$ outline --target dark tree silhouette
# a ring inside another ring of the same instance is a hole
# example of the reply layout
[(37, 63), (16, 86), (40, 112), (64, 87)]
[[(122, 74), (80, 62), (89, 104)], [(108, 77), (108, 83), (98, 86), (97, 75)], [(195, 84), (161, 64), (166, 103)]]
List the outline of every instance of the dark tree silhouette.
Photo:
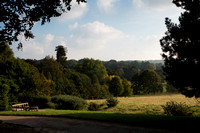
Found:
[(163, 53), (162, 56), (165, 62), (164, 71), (165, 72), (167, 81), (169, 81), (174, 87), (178, 88), (181, 93), (189, 97), (200, 97), (200, 77), (199, 79), (200, 73), (200, 30), (200, 1), (198, 0), (173, 0), (173, 3), (178, 7), (180, 7), (186, 11), (184, 12), (183, 12), (179, 18), (179, 24), (176, 24), (172, 22), (169, 18), (166, 18), (165, 23), (168, 31), (165, 34), (165, 35), (160, 41)]
[(66, 54), (67, 52), (67, 48), (61, 45), (58, 46), (57, 45), (55, 50), (57, 53), (56, 54), (57, 60), (62, 66), (66, 67), (67, 63), (67, 59)]
[[(27, 40), (29, 38), (34, 38), (34, 36), (32, 32), (31, 31), (32, 28), (36, 22), (41, 21), (41, 25), (43, 25), (47, 22), (51, 22), (50, 21), (52, 17), (57, 17), (61, 16), (61, 14), (65, 12), (70, 11), (71, 7), (70, 2), (71, 4), (72, 0), (1, 0), (0, 3), (0, 14), (1, 12), (0, 23), (3, 24), (0, 28), (1, 28), (0, 35), (0, 41), (4, 41), (10, 44), (11, 45), (13, 41), (18, 41), (17, 37), (21, 34), (23, 34)], [(76, 0), (78, 3), (82, 2), (86, 2), (86, 0)], [(19, 43), (19, 48), (23, 46)]]

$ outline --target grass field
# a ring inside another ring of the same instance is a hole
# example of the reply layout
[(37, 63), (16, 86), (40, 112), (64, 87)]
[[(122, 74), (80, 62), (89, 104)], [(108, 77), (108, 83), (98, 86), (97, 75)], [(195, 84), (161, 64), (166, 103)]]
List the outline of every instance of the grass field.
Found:
[[(195, 131), (198, 126), (198, 122), (200, 121), (200, 107), (196, 99), (192, 98), (186, 98), (185, 96), (178, 94), (172, 94), (174, 95), (147, 96), (127, 97), (122, 97), (118, 98), (119, 102), (119, 104), (115, 107), (107, 109), (103, 109), (100, 111), (75, 110), (63, 110), (45, 109), (41, 109), (37, 112), (21, 111), (16, 112), (8, 111), (0, 111), (0, 115), (24, 115), (45, 116), (49, 116), (66, 117), (82, 119), (88, 119), (104, 121), (122, 123), (130, 124), (136, 126), (140, 126), (158, 128), (156, 127), (163, 128), (167, 128), (175, 129), (177, 128), (181, 130), (183, 126), (184, 130), (188, 130), (195, 129)], [(193, 107), (193, 108), (196, 112), (195, 117), (187, 117), (171, 116), (167, 116), (163, 114), (163, 110), (161, 106), (162, 105), (167, 104), (165, 103), (169, 101), (184, 102), (189, 105)], [(105, 100), (88, 100), (88, 104), (90, 102), (95, 102), (100, 104), (105, 102), (107, 100), (103, 99)]]
[[(149, 96), (145, 96), (127, 97), (121, 97), (117, 98), (119, 101), (119, 103), (116, 107), (105, 110), (105, 111), (109, 112), (128, 113), (137, 113), (158, 114), (162, 114), (163, 112), (161, 105), (165, 105), (167, 101), (168, 102), (171, 101), (175, 101), (179, 103), (181, 102), (191, 106), (194, 106), (198, 104), (197, 100), (194, 98), (188, 98), (183, 95), (179, 94), (169, 94), (167, 95)], [(103, 99), (105, 100), (88, 100), (88, 102), (95, 102), (101, 104), (105, 102), (107, 100)], [(200, 114), (200, 107), (198, 111), (196, 112)]]
[[(103, 109), (99, 112), (116, 113), (128, 113), (135, 114), (133, 113), (140, 114), (148, 114), (159, 115), (163, 115), (164, 111), (161, 106), (166, 104), (166, 102), (173, 101), (175, 101), (179, 103), (181, 102), (193, 107), (196, 112), (196, 116), (200, 116), (200, 103), (194, 98), (188, 98), (183, 95), (179, 94), (169, 94), (167, 95), (145, 96), (125, 97), (118, 97), (119, 103), (116, 107), (114, 107), (106, 109)], [(40, 109), (39, 112), (25, 112), (27, 111), (20, 112), (4, 111), (0, 111), (0, 115), (3, 114), (11, 114), (15, 115), (19, 114), (20, 116), (21, 114), (28, 115), (32, 115), (30, 114), (37, 115), (57, 115), (55, 114), (61, 115), (66, 113), (66, 110), (62, 110), (44, 109)], [(93, 102), (100, 104), (104, 103), (107, 101), (105, 99), (102, 99), (98, 100), (87, 100), (88, 103)], [(93, 112), (91, 111), (84, 110), (78, 111), (73, 111), (75, 110), (67, 112), (70, 114), (72, 114), (76, 112), (84, 112), (82, 113), (89, 112)]]

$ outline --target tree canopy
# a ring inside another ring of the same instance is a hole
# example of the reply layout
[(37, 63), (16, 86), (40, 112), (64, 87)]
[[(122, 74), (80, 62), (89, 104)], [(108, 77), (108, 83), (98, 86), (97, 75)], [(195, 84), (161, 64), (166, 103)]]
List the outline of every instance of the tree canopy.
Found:
[(179, 24), (176, 24), (172, 22), (169, 18), (166, 18), (165, 22), (167, 29), (167, 33), (166, 31), (165, 35), (160, 41), (163, 53), (162, 56), (164, 60), (165, 64), (164, 71), (166, 75), (166, 80), (170, 82), (174, 87), (179, 88), (180, 92), (189, 97), (200, 97), (200, 79), (198, 78), (200, 74), (200, 58), (199, 54), (200, 48), (200, 9), (200, 1), (198, 0), (173, 0), (173, 3), (178, 7), (180, 7), (186, 11), (184, 12), (183, 12), (179, 18)]
[(105, 81), (106, 75), (107, 77), (107, 73), (106, 69), (103, 64), (100, 60), (96, 60), (87, 58), (83, 58), (85, 59), (81, 60), (81, 63), (77, 65), (76, 70), (79, 72), (83, 73), (87, 75), (92, 79), (92, 83), (98, 83), (103, 84)]
[[(71, 8), (71, 4), (72, 0), (36, 0), (38, 1), (32, 0), (1, 0), (0, 3), (0, 13), (1, 11), (0, 23), (2, 23), (3, 24), (2, 29), (0, 32), (0, 36), (1, 40), (0, 41), (4, 41), (10, 44), (14, 41), (18, 41), (18, 36), (23, 34), (26, 39), (30, 38), (34, 38), (34, 36), (31, 30), (36, 22), (41, 21), (41, 25), (43, 25), (47, 22), (50, 22), (51, 18), (54, 17), (58, 17), (65, 12), (69, 12)], [(86, 0), (75, 0), (79, 3), (82, 2), (86, 2)], [(20, 43), (18, 48), (22, 47), (22, 44)]]
[(154, 94), (160, 92), (164, 91), (163, 90), (161, 84), (161, 79), (160, 77), (155, 71), (151, 70), (147, 70), (143, 71), (139, 76), (136, 77), (134, 82), (132, 88), (133, 86), (133, 93), (136, 94), (152, 94), (152, 93)]
[(55, 50), (57, 53), (56, 54), (57, 62), (58, 62), (64, 67), (66, 67), (67, 63), (67, 59), (66, 54), (67, 52), (67, 48), (61, 45), (58, 46), (57, 45)]

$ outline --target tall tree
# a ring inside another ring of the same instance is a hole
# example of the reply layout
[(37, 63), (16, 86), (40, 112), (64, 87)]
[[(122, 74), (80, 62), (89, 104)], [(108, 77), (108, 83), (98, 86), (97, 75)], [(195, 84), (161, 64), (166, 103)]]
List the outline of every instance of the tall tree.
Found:
[(124, 79), (123, 78), (122, 83), (124, 90), (122, 96), (131, 96), (133, 93), (133, 89), (131, 88), (131, 84), (127, 79)]
[(113, 77), (109, 84), (109, 89), (110, 93), (114, 95), (115, 96), (121, 96), (122, 95), (124, 91), (124, 87), (123, 86), (122, 81), (119, 76), (114, 76), (116, 77)]
[[(32, 32), (31, 31), (32, 28), (36, 22), (41, 21), (41, 25), (43, 25), (47, 22), (50, 22), (51, 18), (54, 17), (58, 17), (65, 12), (69, 12), (71, 8), (71, 4), (72, 0), (36, 0), (38, 1), (32, 0), (1, 0), (0, 3), (0, 13), (1, 11), (0, 23), (3, 24), (2, 29), (0, 32), (0, 36), (1, 40), (0, 41), (4, 41), (12, 45), (12, 41), (18, 41), (17, 37), (22, 34), (24, 35), (26, 39), (30, 38), (34, 38), (34, 36)], [(82, 2), (86, 2), (86, 0), (75, 0), (79, 3)], [(21, 42), (19, 46), (20, 47), (22, 47)]]
[(200, 48), (200, 1), (198, 0), (173, 0), (173, 3), (178, 7), (180, 7), (186, 11), (184, 12), (183, 12), (179, 18), (179, 24), (176, 24), (172, 22), (169, 18), (166, 18), (165, 22), (167, 29), (167, 33), (166, 31), (165, 35), (160, 41), (163, 53), (162, 56), (164, 60), (165, 64), (164, 71), (165, 72), (167, 81), (169, 81), (174, 87), (179, 88), (180, 92), (189, 97), (200, 97), (200, 79), (198, 78), (200, 74), (200, 58), (199, 54)]
[(153, 93), (162, 92), (163, 88), (162, 90), (161, 79), (160, 77), (155, 71), (151, 70), (147, 70), (143, 71), (136, 79), (135, 77), (135, 83), (134, 81), (132, 88), (133, 86), (133, 93), (136, 94), (148, 94)]
[(61, 45), (58, 46), (57, 45), (55, 51), (57, 52), (56, 55), (57, 61), (64, 67), (66, 67), (67, 63), (67, 59), (66, 55), (67, 51), (67, 48)]

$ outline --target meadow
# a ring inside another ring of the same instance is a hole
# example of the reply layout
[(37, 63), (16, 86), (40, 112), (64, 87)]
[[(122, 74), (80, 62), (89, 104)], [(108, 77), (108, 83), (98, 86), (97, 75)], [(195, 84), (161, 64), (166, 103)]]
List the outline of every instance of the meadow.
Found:
[[(183, 95), (179, 94), (162, 94), (160, 95), (151, 95), (143, 96), (123, 97), (119, 97), (117, 98), (119, 102), (117, 106), (109, 108), (106, 108), (104, 105), (100, 111), (87, 111), (87, 109), (81, 110), (65, 110), (45, 109), (41, 109), (40, 108), (38, 112), (32, 112), (20, 111), (16, 112), (8, 111), (0, 111), (0, 115), (26, 115), (58, 115), (80, 113), (90, 113), (94, 112), (111, 113), (131, 114), (145, 114), (160, 115), (164, 115), (164, 111), (162, 107), (162, 105), (166, 105), (166, 102), (173, 101), (180, 103), (184, 103), (190, 106), (195, 110), (196, 114), (196, 116), (200, 116), (200, 104), (198, 100), (194, 98), (188, 98)], [(99, 99), (97, 100), (87, 100), (87, 103), (93, 102), (99, 104), (104, 104), (105, 106), (106, 100), (107, 99)]]
[[(118, 97), (119, 103), (116, 107), (110, 108), (104, 111), (108, 112), (127, 113), (133, 113), (152, 114), (163, 114), (164, 111), (163, 110), (161, 106), (166, 104), (166, 102), (173, 101), (180, 103), (184, 103), (197, 109), (196, 113), (200, 115), (200, 108), (198, 108), (199, 103), (197, 99), (193, 98), (188, 98), (183, 95), (179, 94), (162, 94), (160, 95), (151, 95), (143, 96), (125, 97)], [(88, 102), (94, 102), (100, 104), (106, 103), (104, 102), (107, 100), (103, 99), (100, 99), (102, 100), (88, 100)]]
[[(196, 129), (198, 127), (198, 123), (200, 119), (200, 106), (198, 101), (194, 98), (187, 98), (180, 94), (170, 94), (166, 95), (146, 96), (124, 97), (118, 97), (119, 103), (116, 107), (108, 108), (102, 108), (102, 110), (98, 111), (76, 110), (66, 110), (44, 109), (39, 109), (39, 111), (20, 111), (16, 112), (8, 111), (0, 111), (0, 115), (21, 115), (36, 116), (65, 117), (79, 119), (85, 119), (102, 121), (119, 123), (128, 124), (136, 126), (139, 126), (155, 128), (160, 128), (184, 130), (188, 130), (188, 131)], [(195, 112), (195, 116), (190, 117), (186, 116), (182, 117), (183, 116), (169, 116), (165, 115), (163, 110), (161, 106), (167, 104), (165, 103), (169, 101), (173, 101), (185, 103), (191, 106)], [(88, 103), (93, 102), (100, 104), (102, 104), (106, 102), (105, 98), (100, 100), (87, 100)]]

